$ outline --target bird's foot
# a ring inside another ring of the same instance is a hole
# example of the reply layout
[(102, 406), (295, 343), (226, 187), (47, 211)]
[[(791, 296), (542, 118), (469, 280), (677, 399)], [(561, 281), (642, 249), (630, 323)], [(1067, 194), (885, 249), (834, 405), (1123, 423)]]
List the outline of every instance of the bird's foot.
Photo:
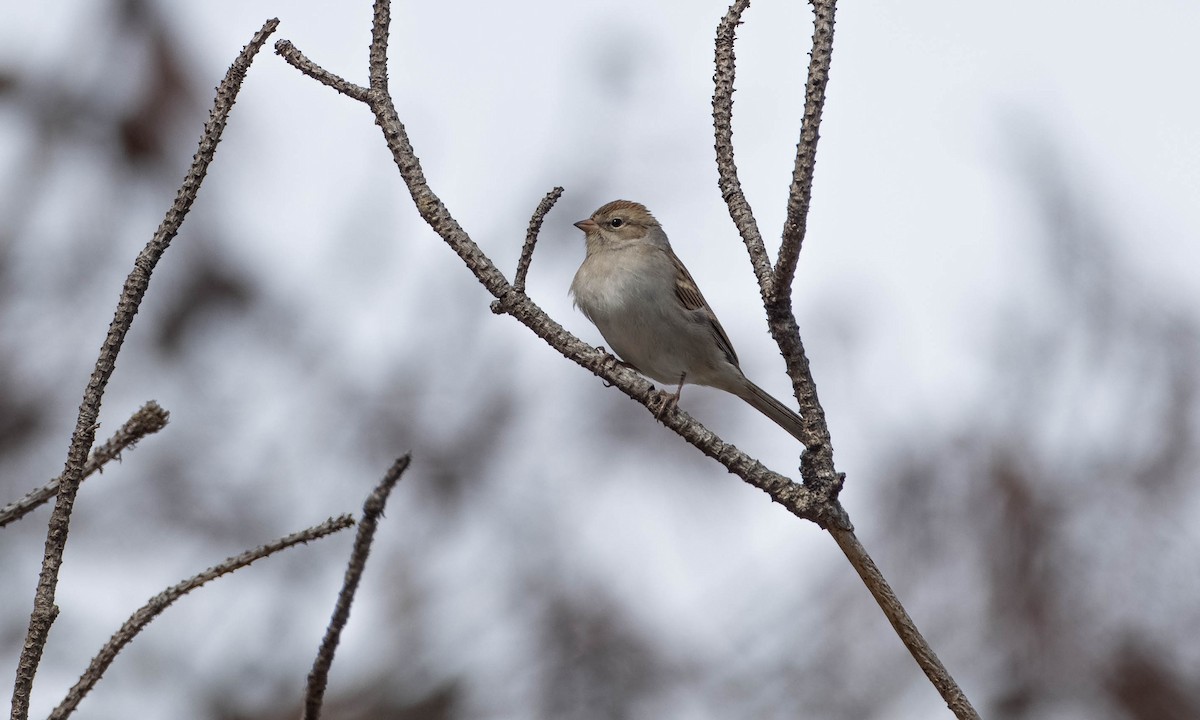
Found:
[(683, 373), (680, 378), (676, 391), (673, 394), (663, 390), (658, 391), (661, 399), (659, 407), (655, 412), (656, 419), (661, 422), (668, 412), (676, 412), (682, 389), (687, 373)]
[[(597, 350), (604, 354), (604, 356), (597, 366), (596, 373), (599, 374), (613, 370), (615, 368), (620, 367), (632, 370), (636, 368), (621, 360), (611, 353), (603, 346), (597, 346)], [(613, 383), (602, 379), (604, 387), (612, 387)]]

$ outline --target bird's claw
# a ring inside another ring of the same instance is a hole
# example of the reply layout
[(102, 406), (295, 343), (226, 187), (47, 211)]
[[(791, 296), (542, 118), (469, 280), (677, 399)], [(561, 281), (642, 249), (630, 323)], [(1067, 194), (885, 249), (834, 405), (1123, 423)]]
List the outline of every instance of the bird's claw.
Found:
[(662, 400), (658, 409), (655, 414), (657, 419), (661, 422), (664, 416), (669, 412), (674, 412), (677, 408), (683, 385), (686, 379), (686, 373), (682, 373), (676, 390), (673, 394), (663, 390), (658, 392)]
[[(621, 360), (611, 353), (603, 346), (597, 346), (597, 350), (605, 355), (598, 365), (596, 369), (597, 374), (608, 372), (618, 367), (622, 367), (628, 369), (635, 369), (630, 365)], [(615, 384), (602, 378), (602, 382), (605, 387), (611, 387)]]
[(657, 391), (659, 400), (658, 407), (655, 411), (655, 418), (661, 422), (668, 413), (672, 413), (677, 410), (680, 393), (678, 392), (673, 393), (663, 390)]

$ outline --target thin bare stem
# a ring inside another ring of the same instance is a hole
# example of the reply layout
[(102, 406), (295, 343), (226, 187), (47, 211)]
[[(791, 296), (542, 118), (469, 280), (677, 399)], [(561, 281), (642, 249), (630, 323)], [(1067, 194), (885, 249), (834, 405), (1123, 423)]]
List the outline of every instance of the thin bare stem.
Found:
[(384, 95), (388, 94), (388, 74), (387, 70), (388, 50), (388, 44), (390, 28), (390, 0), (376, 0), (373, 6), (372, 37), (369, 53), (369, 74), (371, 90)]
[[(116, 458), (126, 449), (132, 449), (141, 438), (161, 430), (168, 422), (169, 414), (154, 401), (150, 401), (132, 415), (120, 429), (105, 443), (94, 448), (84, 466), (80, 482), (100, 470), (106, 463)], [(61, 476), (50, 481), (42, 487), (32, 491), (20, 499), (0, 509), (0, 528), (26, 515), (56, 495), (62, 480)]]
[(304, 720), (319, 720), (329, 673), (341, 634), (349, 619), (350, 609), (364, 570), (378, 522), (384, 511), (388, 496), (411, 462), (411, 455), (406, 454), (395, 462), (365, 502), (354, 545), (333, 614), (308, 677), (305, 705)]
[(802, 244), (805, 237), (810, 206), (819, 132), (832, 57), (836, 0), (811, 0), (814, 10), (814, 30), (808, 76), (806, 84), (804, 115), (787, 205), (787, 210), (780, 252), (775, 265), (773, 304), (790, 306), (792, 285)]
[(528, 228), (526, 238), (518, 264), (513, 286), (515, 291), (519, 293), (525, 293), (526, 278), (531, 264), (533, 252), (545, 217), (565, 191), (562, 187), (555, 187), (541, 201), (532, 216)]
[(918, 629), (870, 556), (852, 531), (831, 527), (829, 531), (873, 596), (905, 646), (959, 720), (978, 720), (979, 716), (963, 692)]
[(774, 296), (772, 267), (762, 236), (738, 177), (732, 138), (732, 117), (735, 71), (735, 59), (734, 48), (737, 29), (743, 13), (749, 6), (751, 0), (736, 0), (718, 26), (716, 37), (713, 109), (718, 185), (734, 223), (747, 248), (764, 302)]
[(26, 637), (18, 664), (12, 698), (11, 720), (27, 720), (33, 682), (55, 615), (55, 593), (74, 504), (89, 449), (94, 443), (102, 397), (115, 367), (115, 361), (149, 284), (151, 273), (177, 233), (193, 203), (211, 162), (242, 83), (254, 57), (278, 25), (277, 18), (267, 21), (243, 49), (218, 87), (212, 112), (203, 132), (196, 154), (172, 206), (152, 238), (138, 256), (121, 292), (116, 311), (83, 397), (54, 508), (49, 521), (44, 557)]
[(123, 648), (127, 645), (155, 618), (180, 597), (216, 578), (232, 572), (289, 547), (319, 539), (354, 525), (354, 519), (349, 515), (342, 515), (233, 557), (169, 588), (151, 598), (146, 604), (133, 613), (93, 659), (78, 681), (49, 716), (50, 720), (64, 720), (75, 710), (80, 702), (101, 678)]
[(315, 64), (308, 58), (288, 40), (282, 39), (275, 44), (276, 53), (304, 74), (345, 95), (361, 102), (367, 102), (369, 89), (351, 82)]

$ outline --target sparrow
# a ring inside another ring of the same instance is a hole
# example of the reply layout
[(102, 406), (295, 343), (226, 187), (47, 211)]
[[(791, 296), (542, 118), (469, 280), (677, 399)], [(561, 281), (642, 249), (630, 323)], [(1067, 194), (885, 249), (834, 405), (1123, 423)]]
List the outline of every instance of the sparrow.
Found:
[(802, 417), (749, 380), (740, 369), (738, 358), (724, 329), (685, 266), (675, 254), (659, 221), (640, 203), (617, 199), (600, 207), (590, 217), (574, 224), (585, 234), (586, 255), (573, 280), (570, 290), (576, 307), (597, 327), (607, 344), (624, 363), (657, 382), (677, 386), (672, 401), (676, 403), (684, 383), (714, 387), (738, 396), (803, 443)]

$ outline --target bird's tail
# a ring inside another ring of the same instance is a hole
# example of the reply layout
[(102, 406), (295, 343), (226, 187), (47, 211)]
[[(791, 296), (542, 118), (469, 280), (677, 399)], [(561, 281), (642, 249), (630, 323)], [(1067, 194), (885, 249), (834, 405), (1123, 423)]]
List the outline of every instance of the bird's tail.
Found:
[(804, 442), (804, 430), (802, 418), (795, 412), (747, 379), (743, 385), (736, 394), (759, 411), (776, 423), (799, 441)]

